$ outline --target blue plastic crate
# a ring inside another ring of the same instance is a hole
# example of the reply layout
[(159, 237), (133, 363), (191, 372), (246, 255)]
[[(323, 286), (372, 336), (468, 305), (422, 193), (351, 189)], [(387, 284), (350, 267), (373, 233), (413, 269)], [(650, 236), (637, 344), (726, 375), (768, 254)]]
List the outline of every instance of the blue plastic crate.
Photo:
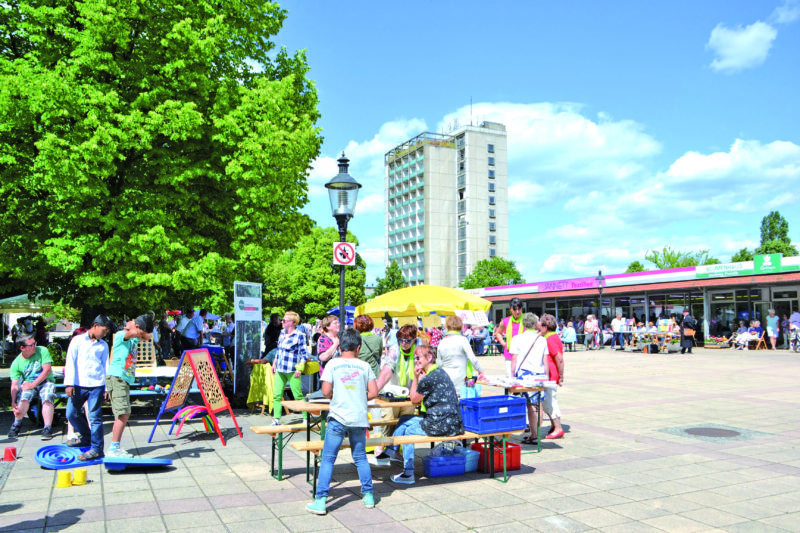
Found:
[(455, 453), (465, 456), (465, 473), (473, 472), (478, 469), (479, 460), (481, 455), (479, 451), (474, 450), (467, 448), (457, 447)]
[(476, 433), (489, 433), (525, 429), (526, 425), (526, 400), (520, 397), (510, 396), (491, 396), (460, 400), (463, 422), (465, 429)]
[(428, 455), (423, 458), (424, 473), (428, 478), (462, 475), (465, 473), (466, 456), (458, 454), (453, 455), (439, 456)]

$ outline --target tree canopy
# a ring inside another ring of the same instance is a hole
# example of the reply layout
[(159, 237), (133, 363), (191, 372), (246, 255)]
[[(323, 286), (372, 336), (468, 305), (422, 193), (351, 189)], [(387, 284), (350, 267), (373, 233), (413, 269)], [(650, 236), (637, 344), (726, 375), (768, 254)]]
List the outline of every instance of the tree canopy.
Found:
[(631, 262), (625, 272), (628, 273), (644, 272), (646, 270), (645, 266), (639, 261), (638, 260)]
[(785, 257), (798, 256), (798, 249), (793, 245), (789, 236), (789, 228), (788, 221), (777, 211), (772, 211), (762, 219), (760, 226), (760, 245), (752, 251), (744, 247), (732, 257), (732, 261), (736, 262), (741, 261), (752, 261), (755, 255), (777, 253), (781, 253)]
[[(295, 311), (304, 318), (321, 317), (330, 309), (339, 305), (339, 267), (332, 264), (334, 242), (339, 242), (339, 231), (333, 227), (323, 228), (316, 227), (300, 238), (295, 247), (283, 253), (267, 265), (263, 272), (265, 311), (282, 313), (286, 311)], [(366, 264), (361, 256), (357, 254), (355, 267), (345, 267), (345, 297), (346, 305), (358, 306), (365, 301), (364, 286), (366, 278)], [(358, 244), (357, 239), (348, 232), (347, 242)]]
[(276, 4), (261, 0), (175, 2), (171, 0), (55, 0), (46, 4), (35, 0), (7, 0), (0, 15), (0, 255), (0, 292), (15, 291), (44, 296), (74, 307), (94, 306), (118, 313), (201, 302), (215, 309), (229, 307), (233, 280), (261, 281), (262, 266), (308, 231), (311, 221), (298, 211), (307, 201), (307, 169), (320, 150), (316, 91), (308, 78), (305, 55), (276, 51), (271, 38), (278, 33), (287, 14)]
[(386, 267), (384, 277), (378, 279), (377, 277), (375, 289), (373, 293), (373, 297), (378, 296), (405, 287), (407, 283), (396, 260), (392, 260), (391, 264)]
[(651, 262), (659, 270), (692, 266), (717, 264), (721, 263), (718, 259), (711, 257), (708, 250), (701, 250), (696, 252), (676, 250), (670, 246), (666, 246), (661, 250), (649, 250), (645, 256), (645, 260)]
[(491, 258), (478, 261), (474, 269), (464, 280), (461, 284), (461, 288), (470, 289), (497, 286), (520, 284), (525, 283), (524, 278), (518, 270), (514, 262), (496, 256)]

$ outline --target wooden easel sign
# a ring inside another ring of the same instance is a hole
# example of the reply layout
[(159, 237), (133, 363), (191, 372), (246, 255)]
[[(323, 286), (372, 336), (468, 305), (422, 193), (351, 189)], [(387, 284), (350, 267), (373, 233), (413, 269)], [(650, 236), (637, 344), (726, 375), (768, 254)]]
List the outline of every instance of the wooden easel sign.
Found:
[(241, 439), (242, 434), (228, 400), (223, 393), (221, 384), (214, 368), (214, 362), (207, 349), (194, 349), (183, 352), (167, 398), (162, 405), (147, 443), (151, 441), (160, 419), (165, 412), (176, 413), (186, 405), (189, 392), (192, 382), (196, 381), (207, 412), (211, 419), (213, 426), (223, 445), (227, 445), (220, 430), (216, 414), (221, 411), (228, 410)]

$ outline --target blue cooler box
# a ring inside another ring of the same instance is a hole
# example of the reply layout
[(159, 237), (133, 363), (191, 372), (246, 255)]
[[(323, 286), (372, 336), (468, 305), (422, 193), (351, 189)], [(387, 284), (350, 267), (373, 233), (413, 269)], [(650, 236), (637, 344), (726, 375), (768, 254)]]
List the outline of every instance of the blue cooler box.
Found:
[(477, 433), (492, 433), (515, 430), (521, 430), (526, 428), (526, 400), (520, 397), (510, 396), (491, 396), (460, 400), (463, 422), (465, 430)]
[(427, 455), (423, 459), (424, 473), (428, 478), (451, 476), (464, 475), (465, 471), (466, 456), (458, 454), (454, 455), (438, 456)]
[(479, 451), (473, 450), (468, 448), (458, 447), (456, 449), (456, 453), (465, 456), (465, 473), (473, 472), (478, 469), (479, 460), (481, 455)]

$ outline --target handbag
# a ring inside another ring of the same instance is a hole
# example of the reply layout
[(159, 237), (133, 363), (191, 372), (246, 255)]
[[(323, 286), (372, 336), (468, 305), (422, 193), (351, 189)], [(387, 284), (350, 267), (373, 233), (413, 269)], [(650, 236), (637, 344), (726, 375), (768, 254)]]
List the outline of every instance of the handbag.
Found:
[(684, 328), (683, 332), (685, 337), (694, 337), (696, 332), (694, 329), (688, 328)]

